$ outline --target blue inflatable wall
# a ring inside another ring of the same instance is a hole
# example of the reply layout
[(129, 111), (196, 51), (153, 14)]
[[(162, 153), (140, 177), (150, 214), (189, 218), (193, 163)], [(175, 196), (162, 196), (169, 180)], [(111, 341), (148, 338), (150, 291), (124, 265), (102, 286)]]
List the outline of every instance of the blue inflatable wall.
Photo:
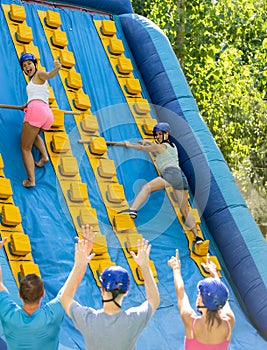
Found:
[(178, 144), (181, 166), (188, 179), (196, 201), (221, 253), (231, 277), (239, 292), (252, 321), (263, 335), (267, 338), (267, 270), (264, 262), (267, 251), (267, 246), (238, 189), (223, 157), (206, 126), (199, 115), (196, 104), (183, 76), (180, 66), (167, 39), (162, 32), (146, 19), (137, 15), (125, 15), (120, 18), (123, 30), (152, 101), (158, 108), (159, 120), (166, 121), (171, 125), (172, 133)]

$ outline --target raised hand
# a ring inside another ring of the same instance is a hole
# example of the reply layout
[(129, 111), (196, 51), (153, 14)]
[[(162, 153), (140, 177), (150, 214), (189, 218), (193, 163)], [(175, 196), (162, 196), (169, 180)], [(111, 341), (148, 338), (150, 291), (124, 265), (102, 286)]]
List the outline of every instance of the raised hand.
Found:
[(75, 266), (78, 267), (85, 267), (92, 259), (95, 255), (96, 254), (88, 254), (89, 248), (88, 250), (89, 241), (87, 240), (85, 240), (81, 239), (83, 240), (78, 240), (78, 241), (75, 245)]
[(218, 276), (217, 273), (217, 268), (215, 263), (210, 260), (210, 255), (208, 252), (207, 257), (207, 262), (205, 263), (201, 263), (201, 264), (206, 271), (209, 272), (212, 277), (216, 277)]
[(93, 243), (96, 236), (96, 235), (93, 231), (93, 226), (91, 226), (87, 224), (88, 225), (82, 225), (82, 229), (81, 233), (83, 240), (87, 241), (88, 242), (87, 247), (87, 255), (90, 255), (91, 252), (93, 247)]
[(58, 59), (54, 61), (54, 64), (55, 68), (60, 69), (61, 69), (61, 64), (59, 60)]
[(141, 267), (148, 265), (149, 265), (149, 256), (151, 248), (151, 246), (148, 242), (147, 240), (143, 239), (142, 241), (138, 240), (137, 247), (138, 245), (138, 249), (137, 256), (132, 250), (130, 253), (133, 258), (137, 264)]
[(173, 270), (178, 269), (180, 270), (181, 266), (179, 256), (179, 251), (180, 250), (176, 249), (176, 254), (175, 258), (173, 255), (169, 260), (168, 263), (168, 267), (169, 265)]

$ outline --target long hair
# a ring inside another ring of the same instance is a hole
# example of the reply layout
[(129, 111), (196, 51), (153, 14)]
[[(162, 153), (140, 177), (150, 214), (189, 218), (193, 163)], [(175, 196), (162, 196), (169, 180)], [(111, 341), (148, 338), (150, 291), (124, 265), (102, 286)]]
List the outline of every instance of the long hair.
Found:
[(34, 274), (30, 274), (26, 276), (20, 281), (20, 285), (19, 292), (21, 297), (24, 302), (28, 304), (32, 304), (39, 303), (39, 302), (43, 295), (44, 291), (44, 283), (40, 277), (38, 275)]
[(208, 330), (211, 330), (215, 322), (216, 320), (217, 322), (219, 327), (221, 325), (222, 321), (220, 316), (219, 315), (218, 310), (211, 310), (207, 309), (206, 317), (206, 321), (208, 328)]

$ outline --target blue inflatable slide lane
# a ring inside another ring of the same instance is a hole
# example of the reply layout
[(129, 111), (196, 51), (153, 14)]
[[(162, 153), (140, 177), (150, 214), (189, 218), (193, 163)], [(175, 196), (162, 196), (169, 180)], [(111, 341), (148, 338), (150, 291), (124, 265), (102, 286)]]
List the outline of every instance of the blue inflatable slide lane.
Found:
[[(19, 279), (28, 273), (38, 273), (44, 279), (46, 292), (43, 303), (55, 297), (66, 279), (73, 265), (75, 237), (80, 236), (82, 223), (90, 222), (98, 234), (93, 248), (96, 254), (90, 265), (75, 297), (82, 304), (101, 309), (101, 300), (98, 276), (105, 267), (112, 264), (121, 265), (129, 271), (131, 279), (129, 295), (124, 299), (123, 308), (137, 305), (145, 299), (145, 291), (142, 279), (129, 253), (136, 245), (137, 238), (144, 237), (152, 243), (151, 266), (160, 291), (161, 301), (160, 306), (138, 340), (137, 350), (183, 350), (184, 329), (178, 310), (172, 275), (166, 261), (179, 249), (186, 289), (193, 306), (197, 295), (196, 285), (205, 274), (200, 265), (206, 254), (194, 254), (191, 233), (184, 225), (173, 195), (169, 189), (152, 194), (140, 209), (135, 222), (126, 215), (117, 215), (118, 211), (129, 207), (140, 188), (158, 174), (153, 158), (148, 154), (123, 147), (112, 147), (107, 141), (117, 142), (127, 140), (135, 142), (143, 138), (153, 140), (152, 127), (159, 121), (170, 123), (173, 140), (178, 148), (180, 166), (188, 180), (190, 189), (189, 205), (196, 218), (201, 233), (209, 244), (207, 249), (220, 269), (220, 276), (230, 290), (230, 303), (236, 318), (230, 350), (267, 350), (267, 246), (238, 189), (223, 157), (201, 116), (177, 59), (166, 36), (154, 23), (134, 13), (130, 0), (17, 1), (2, 0), (0, 16), (1, 33), (0, 104), (20, 106), (26, 102), (26, 80), (21, 70), (18, 60), (22, 52), (31, 52), (36, 55), (40, 69), (51, 70), (55, 59), (60, 58), (62, 68), (57, 76), (49, 81), (50, 94), (49, 102), (55, 117), (54, 124), (43, 136), (51, 160), (44, 167), (35, 169), (36, 186), (28, 190), (21, 184), (26, 175), (20, 148), (20, 136), (24, 116), (22, 111), (12, 108), (0, 108), (0, 237), (8, 237), (8, 241), (0, 252), (3, 280), (14, 300), (21, 305), (18, 295)], [(66, 315), (60, 333), (60, 350), (85, 349), (84, 340)], [(0, 349), (6, 349), (5, 338), (0, 324)], [(38, 160), (38, 151), (33, 147), (33, 158)]]

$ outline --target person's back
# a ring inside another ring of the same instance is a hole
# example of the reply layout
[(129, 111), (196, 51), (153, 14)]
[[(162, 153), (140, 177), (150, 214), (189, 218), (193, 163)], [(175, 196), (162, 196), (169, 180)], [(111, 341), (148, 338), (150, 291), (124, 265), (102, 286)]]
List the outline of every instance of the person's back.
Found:
[(86, 349), (109, 350), (107, 349), (126, 350), (134, 350), (136, 342), (140, 334), (146, 326), (152, 314), (152, 309), (149, 303), (147, 301), (137, 307), (134, 307), (127, 310), (121, 310), (117, 313), (113, 314), (109, 314), (104, 311), (104, 309), (99, 310), (95, 310), (92, 308), (83, 307), (77, 303), (73, 303), (70, 309), (70, 314), (75, 326), (81, 333), (85, 339)]
[(197, 311), (203, 315), (199, 317), (190, 304), (189, 299), (185, 291), (183, 278), (181, 272), (181, 266), (179, 258), (179, 253), (177, 248), (176, 255), (169, 259), (168, 264), (173, 270), (174, 283), (177, 297), (179, 312), (185, 328), (185, 333), (184, 350), (227, 350), (229, 346), (235, 321), (235, 318), (228, 301), (229, 292), (226, 286), (220, 279), (217, 273), (216, 266), (210, 259), (209, 253), (207, 256), (207, 263), (202, 263), (203, 268), (213, 276), (204, 279), (199, 282), (197, 286), (198, 294), (196, 302)]
[(23, 308), (14, 302), (6, 289), (1, 282), (0, 295), (0, 318), (8, 347), (9, 350), (40, 350), (42, 349), (57, 350), (59, 343), (59, 336), (60, 326), (64, 315), (64, 311), (59, 300), (59, 296), (57, 297), (40, 308), (40, 303), (44, 294), (43, 281), (36, 275), (32, 274), (25, 277), (20, 284), (20, 296), (23, 300)]
[(231, 327), (228, 320), (221, 319), (220, 325), (216, 320), (211, 327), (208, 326), (204, 318), (200, 317), (198, 318), (192, 318), (192, 328), (191, 337), (185, 337), (184, 348), (186, 350), (227, 350), (230, 343), (231, 335)]

